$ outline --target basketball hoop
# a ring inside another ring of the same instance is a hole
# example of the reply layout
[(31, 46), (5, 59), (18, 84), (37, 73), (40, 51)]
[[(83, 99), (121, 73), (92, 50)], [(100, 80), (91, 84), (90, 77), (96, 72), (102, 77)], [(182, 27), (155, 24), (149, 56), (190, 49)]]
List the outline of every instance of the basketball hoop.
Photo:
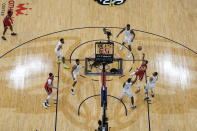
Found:
[[(107, 64), (106, 67), (108, 67), (104, 69), (107, 71), (111, 70), (110, 69), (110, 65)], [(101, 71), (103, 70), (103, 66), (101, 65), (97, 68)]]

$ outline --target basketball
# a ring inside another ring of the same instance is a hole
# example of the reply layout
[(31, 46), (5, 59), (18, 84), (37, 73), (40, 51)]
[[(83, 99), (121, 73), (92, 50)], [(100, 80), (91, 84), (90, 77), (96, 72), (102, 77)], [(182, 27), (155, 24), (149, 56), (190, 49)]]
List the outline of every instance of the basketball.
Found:
[(142, 50), (142, 46), (138, 46), (137, 48), (139, 52), (140, 51)]

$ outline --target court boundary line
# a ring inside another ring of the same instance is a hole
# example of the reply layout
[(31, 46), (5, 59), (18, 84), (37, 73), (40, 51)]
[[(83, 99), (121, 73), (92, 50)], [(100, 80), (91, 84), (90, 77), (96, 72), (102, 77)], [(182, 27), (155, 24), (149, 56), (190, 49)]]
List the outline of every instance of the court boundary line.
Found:
[(57, 127), (57, 121), (58, 107), (58, 97), (59, 83), (59, 76), (60, 68), (60, 64), (58, 64), (58, 76), (57, 87), (57, 91), (56, 104), (56, 109), (55, 122), (55, 131), (56, 131)]
[[(147, 101), (146, 99), (147, 104), (147, 108), (148, 116), (148, 121), (149, 131), (151, 131), (151, 127), (150, 118), (150, 109), (149, 104), (152, 104), (148, 102), (152, 101), (148, 99)], [(148, 75), (147, 77), (147, 72), (145, 70), (145, 80), (147, 85), (147, 81), (149, 81), (147, 79)], [(147, 93), (148, 95), (148, 90)]]
[[(83, 103), (90, 98), (98, 96), (101, 96), (101, 94), (95, 94), (97, 95), (93, 95), (86, 98), (81, 102), (78, 108), (78, 116), (80, 116), (80, 109)], [(109, 96), (118, 100), (122, 103), (125, 109), (125, 114), (127, 117), (128, 112), (127, 114), (127, 108), (123, 101), (122, 101), (118, 98), (112, 95), (106, 95)]]

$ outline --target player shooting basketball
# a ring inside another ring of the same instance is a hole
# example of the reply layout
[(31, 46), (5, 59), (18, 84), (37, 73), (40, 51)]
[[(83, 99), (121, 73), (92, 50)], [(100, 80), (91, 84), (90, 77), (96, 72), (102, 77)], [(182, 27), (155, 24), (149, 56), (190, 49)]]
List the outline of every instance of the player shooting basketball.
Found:
[(135, 74), (136, 75), (139, 77), (138, 84), (138, 88), (136, 92), (137, 94), (140, 90), (141, 85), (141, 81), (142, 81), (147, 68), (148, 61), (146, 60), (144, 60), (145, 55), (143, 52), (142, 62), (141, 66), (139, 68), (136, 72), (131, 73), (130, 77), (131, 76), (132, 78)]

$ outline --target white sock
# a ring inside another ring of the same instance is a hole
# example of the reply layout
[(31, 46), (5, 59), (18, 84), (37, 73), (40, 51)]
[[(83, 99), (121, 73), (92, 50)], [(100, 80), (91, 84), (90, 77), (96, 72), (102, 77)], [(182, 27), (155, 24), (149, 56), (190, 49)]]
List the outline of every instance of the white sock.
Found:
[(65, 62), (63, 65), (66, 66)]
[(73, 85), (72, 88), (73, 89), (74, 89)]

